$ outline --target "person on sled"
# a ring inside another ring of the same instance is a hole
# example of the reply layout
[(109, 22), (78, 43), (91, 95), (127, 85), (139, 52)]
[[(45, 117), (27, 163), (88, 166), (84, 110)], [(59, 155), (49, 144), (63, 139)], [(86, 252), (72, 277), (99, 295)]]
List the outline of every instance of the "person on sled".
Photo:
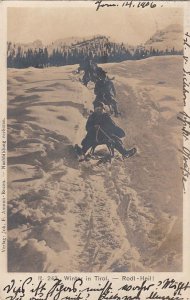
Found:
[(91, 81), (95, 82), (96, 78), (96, 72), (97, 64), (94, 62), (88, 57), (86, 57), (82, 63), (80, 65), (78, 69), (78, 73), (80, 73), (80, 71), (84, 71), (84, 74), (82, 79), (82, 83), (86, 86), (87, 86), (88, 82)]
[(98, 78), (95, 85), (94, 92), (96, 96), (95, 100), (93, 103), (95, 106), (96, 102), (101, 102), (110, 107), (111, 112), (114, 112), (116, 118), (120, 114), (118, 110), (117, 103), (115, 99), (116, 95), (116, 91), (114, 85), (112, 81), (106, 74), (108, 72), (105, 72), (102, 68), (98, 68), (97, 75)]
[(81, 143), (82, 147), (75, 145), (76, 150), (78, 155), (84, 156), (90, 148), (99, 145), (103, 144), (110, 145), (120, 153), (124, 157), (128, 157), (132, 155), (136, 152), (135, 148), (128, 150), (124, 148), (121, 138), (125, 137), (125, 132), (121, 128), (117, 126), (108, 113), (104, 112), (104, 106), (102, 102), (96, 102), (95, 104), (94, 111), (89, 117), (86, 124), (86, 129), (87, 133), (85, 137)]

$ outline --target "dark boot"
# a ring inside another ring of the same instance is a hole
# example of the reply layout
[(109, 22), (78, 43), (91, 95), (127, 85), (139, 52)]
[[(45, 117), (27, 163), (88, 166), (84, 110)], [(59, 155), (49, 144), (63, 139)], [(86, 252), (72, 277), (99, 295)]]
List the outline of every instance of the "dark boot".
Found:
[(137, 149), (136, 148), (132, 148), (128, 150), (127, 149), (124, 155), (123, 154), (123, 158), (128, 158), (134, 155), (137, 151)]
[(122, 142), (121, 139), (115, 136), (113, 137), (112, 137), (114, 141), (114, 148), (125, 158), (129, 157), (135, 154), (137, 150), (135, 149), (137, 148), (128, 149), (128, 150), (124, 147)]
[(116, 141), (114, 146), (117, 151), (121, 154), (123, 155), (121, 156), (125, 156), (127, 154), (127, 150), (126, 150), (121, 142), (117, 141)]
[(124, 148), (123, 144), (119, 142), (116, 142), (115, 144), (115, 148), (121, 155), (122, 153), (123, 158), (128, 158), (134, 155), (137, 151), (137, 149), (136, 148), (132, 148), (128, 150)]

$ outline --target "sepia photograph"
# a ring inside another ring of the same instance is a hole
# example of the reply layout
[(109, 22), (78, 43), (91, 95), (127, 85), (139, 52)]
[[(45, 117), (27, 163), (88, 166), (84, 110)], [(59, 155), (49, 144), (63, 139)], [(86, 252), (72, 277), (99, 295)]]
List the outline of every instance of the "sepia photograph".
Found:
[(184, 11), (182, 7), (136, 9), (110, 8), (96, 11), (94, 7), (44, 7), (7, 7), (7, 189), (7, 228), (8, 245), (7, 264), (8, 272), (44, 272), (48, 273), (83, 272), (183, 272), (183, 191), (182, 174), (183, 158), (180, 150), (183, 146), (182, 125), (178, 115), (183, 109), (183, 55)]

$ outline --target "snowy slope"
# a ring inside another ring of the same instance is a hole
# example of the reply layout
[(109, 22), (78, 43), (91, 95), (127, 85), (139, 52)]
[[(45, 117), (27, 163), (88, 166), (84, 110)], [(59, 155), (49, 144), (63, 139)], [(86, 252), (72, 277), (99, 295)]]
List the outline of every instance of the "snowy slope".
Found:
[(179, 183), (181, 174), (178, 170), (181, 160), (178, 149), (182, 144), (179, 134), (180, 126), (175, 115), (182, 109), (181, 80), (182, 57), (159, 57), (138, 61), (130, 61), (117, 64), (107, 64), (102, 67), (108, 71), (110, 76), (114, 75), (118, 102), (123, 116), (116, 120), (128, 134), (124, 144), (129, 147), (136, 145), (139, 152), (136, 156), (124, 161), (119, 155), (111, 164), (107, 163), (99, 166), (90, 162), (78, 163), (72, 149), (73, 144), (80, 142), (85, 133), (85, 123), (94, 98), (92, 83), (86, 89), (72, 72), (78, 66), (71, 66), (43, 69), (30, 68), (21, 70), (12, 69), (8, 70), (8, 185), (9, 271), (28, 272), (70, 272), (85, 271), (89, 272), (110, 271), (180, 271), (182, 267), (182, 187)]

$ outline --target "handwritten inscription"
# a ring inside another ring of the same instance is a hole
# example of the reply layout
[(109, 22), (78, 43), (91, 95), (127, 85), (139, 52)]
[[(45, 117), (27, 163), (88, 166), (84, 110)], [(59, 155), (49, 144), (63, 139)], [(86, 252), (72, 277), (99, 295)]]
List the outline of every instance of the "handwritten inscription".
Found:
[(184, 106), (186, 106), (187, 96), (189, 94), (190, 84), (190, 69), (187, 67), (189, 67), (189, 63), (190, 45), (190, 35), (187, 31), (185, 34), (184, 43), (184, 49), (186, 54), (183, 56), (184, 60), (183, 78), (183, 96)]
[(21, 285), (16, 285), (15, 280), (16, 279), (11, 280), (11, 284), (7, 285), (4, 289), (9, 296), (6, 297), (6, 299), (16, 300), (24, 298), (26, 291), (26, 285), (30, 284), (32, 280), (32, 277), (28, 277)]
[(156, 283), (152, 283), (145, 280), (139, 284), (133, 283), (125, 284), (116, 288), (110, 279), (105, 283), (97, 283), (96, 286), (87, 284), (82, 278), (77, 278), (70, 286), (59, 278), (55, 278), (50, 285), (42, 279), (37, 285), (35, 285), (32, 277), (29, 277), (22, 282), (22, 280), (17, 282), (13, 278), (10, 284), (4, 287), (5, 299), (16, 300), (54, 300), (91, 300), (118, 300), (157, 299), (180, 300), (185, 300), (185, 293), (190, 291), (190, 286), (189, 282), (178, 282), (173, 279), (167, 279)]
[(144, 1), (134, 2), (133, 0), (129, 1), (119, 2), (111, 3), (107, 1), (99, 0), (95, 2), (96, 7), (96, 11), (97, 11), (104, 8), (122, 7), (131, 8), (147, 8), (145, 7), (155, 8), (157, 6), (155, 2), (151, 1)]
[(190, 169), (189, 165), (190, 157), (190, 150), (187, 145), (189, 141), (190, 133), (190, 117), (187, 112), (186, 109), (189, 105), (187, 101), (189, 96), (190, 88), (190, 64), (189, 60), (190, 50), (190, 35), (187, 31), (185, 34), (184, 43), (184, 47), (185, 53), (183, 57), (184, 61), (183, 76), (183, 95), (184, 111), (179, 113), (178, 117), (178, 120), (182, 122), (182, 133), (184, 141), (184, 144), (182, 148), (178, 150), (182, 153), (183, 159), (183, 166), (181, 167), (182, 173), (182, 177), (183, 189), (185, 193), (186, 191), (186, 186), (188, 179), (190, 175)]
[[(181, 168), (183, 175), (182, 179), (184, 192), (186, 190), (185, 187), (187, 181), (190, 174), (189, 164), (190, 156), (190, 149), (189, 149), (185, 146), (183, 146), (182, 149), (179, 149), (179, 152), (181, 152), (183, 156), (183, 165)], [(182, 123), (182, 134), (185, 142), (189, 140), (190, 132), (190, 116), (184, 111), (185, 112), (180, 112), (178, 117), (177, 117)]]

